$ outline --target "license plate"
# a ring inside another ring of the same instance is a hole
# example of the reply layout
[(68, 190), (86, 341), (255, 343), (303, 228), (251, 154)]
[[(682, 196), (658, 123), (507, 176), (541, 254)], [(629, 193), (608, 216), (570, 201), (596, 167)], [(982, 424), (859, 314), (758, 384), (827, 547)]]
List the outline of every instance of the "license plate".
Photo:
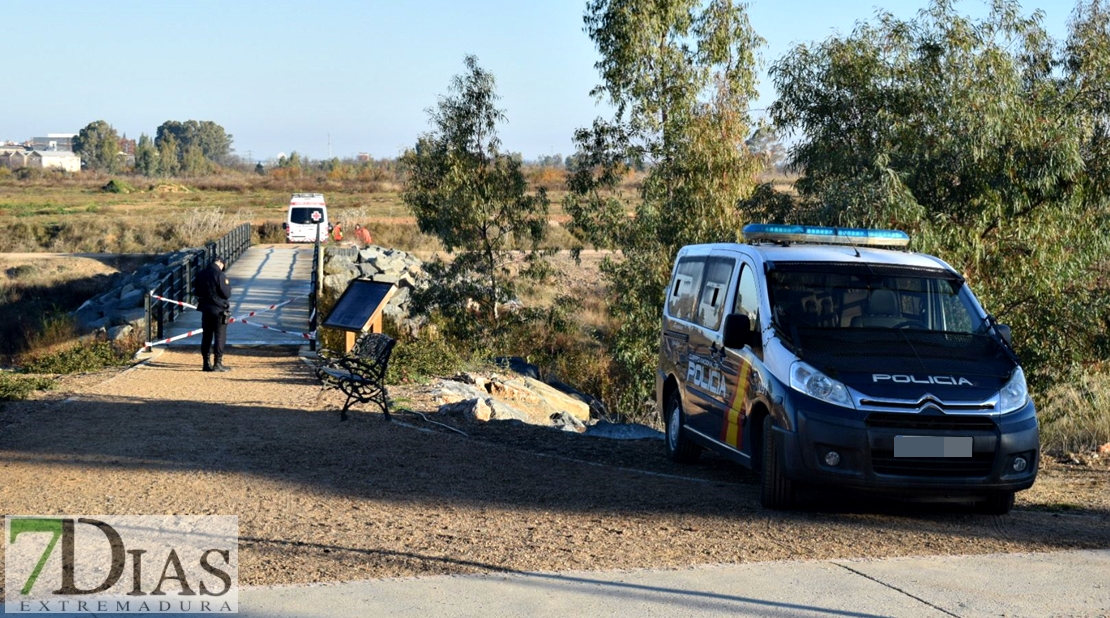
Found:
[(972, 457), (973, 437), (909, 436), (894, 436), (894, 457)]

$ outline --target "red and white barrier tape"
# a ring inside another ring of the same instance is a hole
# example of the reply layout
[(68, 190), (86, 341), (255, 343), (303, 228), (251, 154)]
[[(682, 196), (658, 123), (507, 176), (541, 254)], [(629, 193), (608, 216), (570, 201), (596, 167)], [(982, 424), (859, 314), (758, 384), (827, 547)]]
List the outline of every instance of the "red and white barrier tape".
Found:
[(201, 333), (204, 329), (197, 329), (165, 339), (154, 342), (146, 342), (146, 347), (150, 348), (157, 345), (162, 345)]
[(149, 294), (152, 298), (166, 302), (189, 308), (196, 309), (196, 305), (189, 304), (184, 302), (171, 299), (155, 295), (152, 290)]
[(295, 297), (283, 302), (271, 305), (265, 308), (257, 310), (232, 318), (229, 322), (238, 321), (284, 306), (308, 296), (308, 294)]
[(280, 333), (298, 336), (305, 339), (315, 339), (315, 332), (308, 332), (310, 333), (288, 331), (276, 328), (271, 326), (249, 322), (245, 320), (237, 318), (232, 318), (228, 323), (237, 322), (269, 330)]
[[(262, 309), (250, 312), (246, 314), (229, 318), (228, 323), (242, 323), (285, 334), (300, 336), (305, 339), (315, 339), (315, 332), (306, 333), (288, 331), (265, 325), (247, 322), (245, 318), (251, 317), (289, 304), (295, 301), (308, 296), (310, 294), (304, 294), (280, 303), (274, 304)], [(146, 347), (150, 348), (157, 345), (162, 345), (201, 333), (204, 329), (197, 329), (165, 339), (153, 342), (146, 342)], [(158, 296), (151, 291), (149, 295), (153, 298), (163, 301), (194, 309), (198, 307), (187, 303)]]

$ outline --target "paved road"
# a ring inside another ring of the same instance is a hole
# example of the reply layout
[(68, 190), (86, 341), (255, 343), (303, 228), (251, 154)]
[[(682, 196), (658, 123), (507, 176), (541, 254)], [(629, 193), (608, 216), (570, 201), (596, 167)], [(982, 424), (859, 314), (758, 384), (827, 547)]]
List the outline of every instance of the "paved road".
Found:
[(1076, 616), (1110, 616), (1110, 549), (1053, 553), (765, 563), (714, 566), (664, 571), (532, 573), (392, 579), (319, 585), (248, 588), (239, 591), (239, 616), (272, 617), (388, 616), (394, 618), (476, 617), (480, 618), (522, 617), (545, 618), (630, 616), (761, 617), (943, 618)]
[(247, 616), (285, 616), (301, 618), (344, 615), (407, 617), (450, 617), (687, 616), (766, 616), (770, 617), (819, 616), (862, 617), (1110, 616), (1110, 550), (1034, 554), (909, 558), (862, 561), (779, 562), (705, 567), (674, 571), (596, 572), (440, 577), (375, 581), (320, 586), (248, 589), (240, 592), (240, 614)]
[[(301, 345), (307, 341), (303, 336), (278, 333), (276, 329), (299, 333), (307, 332), (309, 323), (308, 294), (311, 290), (312, 246), (307, 245), (250, 247), (227, 271), (232, 287), (232, 316), (240, 316), (291, 299), (297, 299), (288, 305), (248, 318), (248, 322), (272, 327), (268, 330), (252, 324), (229, 324), (226, 343), (231, 346), (254, 345)], [(176, 321), (167, 325), (166, 338), (200, 328), (200, 313), (187, 309)], [(175, 346), (197, 346), (200, 342), (200, 334), (169, 344)]]

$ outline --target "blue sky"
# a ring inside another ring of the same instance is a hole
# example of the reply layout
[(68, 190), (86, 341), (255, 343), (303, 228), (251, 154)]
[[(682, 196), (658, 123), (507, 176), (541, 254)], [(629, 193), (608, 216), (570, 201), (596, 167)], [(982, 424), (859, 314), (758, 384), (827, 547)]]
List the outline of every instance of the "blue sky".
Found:
[[(451, 77), (462, 72), (464, 54), (476, 54), (482, 67), (495, 75), (508, 122), (499, 129), (504, 147), (531, 157), (572, 151), (572, 131), (609, 112), (587, 94), (598, 82), (596, 49), (581, 28), (585, 0), (485, 0), (478, 2), (439, 0), (319, 0), (315, 2), (199, 0), (177, 3), (142, 0), (55, 0), (51, 2), (4, 2), (0, 10), (0, 29), (4, 34), (3, 94), (0, 98), (0, 141), (76, 131), (101, 118), (132, 139), (151, 134), (166, 120), (212, 120), (234, 135), (234, 152), (260, 161), (295, 150), (312, 158), (349, 157), (365, 151), (376, 157), (395, 157), (429, 127), (426, 112), (447, 89)], [(928, 0), (751, 0), (748, 11), (755, 30), (768, 41), (762, 53), (768, 65), (795, 44), (849, 32), (857, 21), (870, 19), (880, 7), (908, 19)], [(1040, 5), (1023, 4), (1026, 14), (1038, 8), (1045, 12), (1045, 25), (1055, 38), (1062, 38), (1075, 2), (1042, 0)], [(774, 101), (773, 87), (763, 74), (756, 109)], [(983, 15), (987, 5), (977, 0), (965, 0), (957, 5), (964, 14)]]

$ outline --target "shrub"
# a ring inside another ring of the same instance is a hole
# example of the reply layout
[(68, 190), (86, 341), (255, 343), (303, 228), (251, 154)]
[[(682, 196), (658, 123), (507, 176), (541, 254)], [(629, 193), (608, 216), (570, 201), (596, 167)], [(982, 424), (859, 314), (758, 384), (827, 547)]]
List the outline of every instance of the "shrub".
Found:
[(417, 337), (400, 334), (391, 356), (387, 376), (387, 383), (396, 384), (406, 382), (424, 382), (433, 377), (455, 374), (468, 363), (461, 352), (443, 337), (433, 333), (433, 329), (425, 329), (424, 335)]
[(94, 342), (80, 344), (55, 352), (33, 357), (24, 362), (23, 368), (26, 373), (47, 374), (65, 374), (91, 372), (110, 367), (126, 365), (129, 361), (128, 355), (109, 342)]
[(271, 221), (264, 221), (261, 225), (253, 226), (253, 229), (256, 233), (256, 238), (254, 242), (261, 244), (274, 244), (286, 242), (286, 234), (281, 222)]
[(113, 179), (102, 187), (103, 192), (122, 194), (128, 194), (135, 191), (134, 187), (129, 183), (123, 180)]
[(0, 401), (8, 401), (23, 400), (32, 392), (36, 390), (51, 390), (54, 386), (54, 381), (49, 378), (38, 376), (25, 376), (8, 372), (0, 372)]

